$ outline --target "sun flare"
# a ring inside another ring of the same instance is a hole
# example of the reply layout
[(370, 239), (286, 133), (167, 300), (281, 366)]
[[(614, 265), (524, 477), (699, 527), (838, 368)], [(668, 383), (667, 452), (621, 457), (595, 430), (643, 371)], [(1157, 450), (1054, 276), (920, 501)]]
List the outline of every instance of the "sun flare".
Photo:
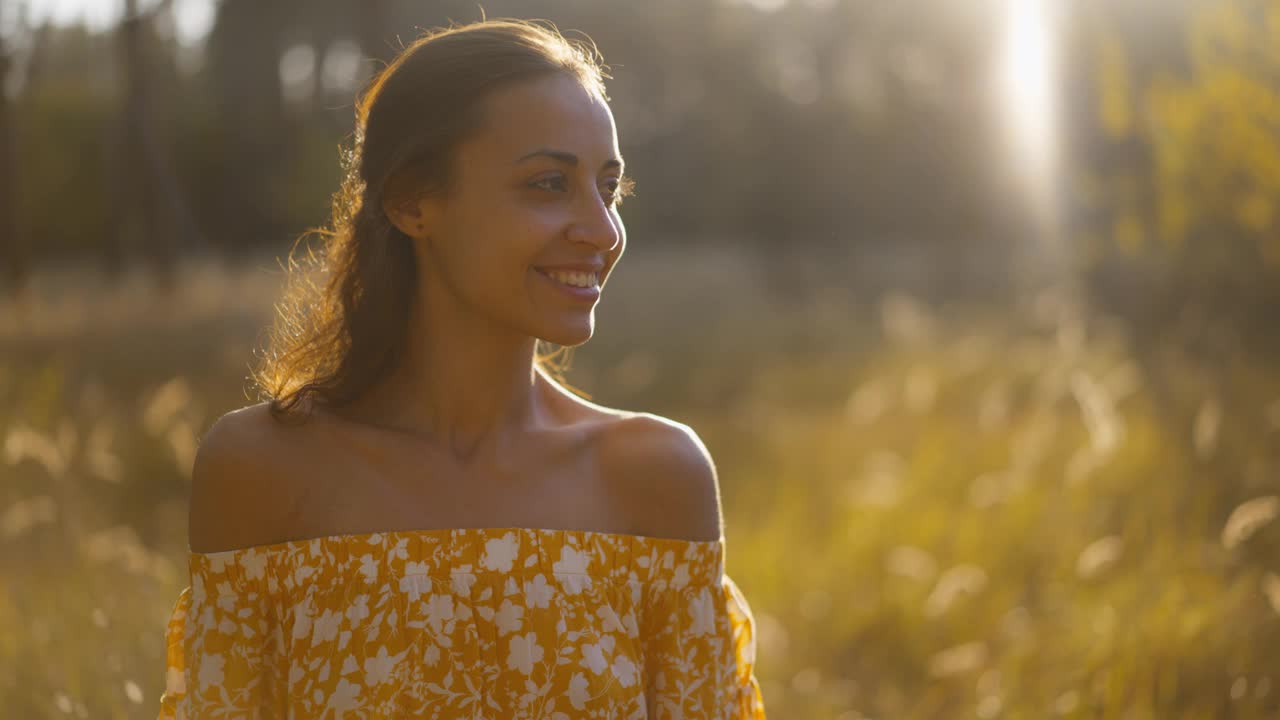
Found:
[(1003, 94), (1018, 162), (1025, 164), (1034, 177), (1049, 173), (1054, 128), (1053, 87), (1053, 40), (1047, 0), (1006, 0), (1006, 22), (1002, 63), (1003, 73)]

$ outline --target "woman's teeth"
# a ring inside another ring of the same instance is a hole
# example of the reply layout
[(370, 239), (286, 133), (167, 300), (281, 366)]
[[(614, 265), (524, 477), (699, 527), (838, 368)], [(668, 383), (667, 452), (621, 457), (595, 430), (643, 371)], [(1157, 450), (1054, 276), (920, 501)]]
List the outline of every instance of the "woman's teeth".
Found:
[(598, 273), (567, 272), (550, 270), (552, 271), (543, 271), (544, 274), (563, 284), (578, 287), (595, 287), (598, 283)]

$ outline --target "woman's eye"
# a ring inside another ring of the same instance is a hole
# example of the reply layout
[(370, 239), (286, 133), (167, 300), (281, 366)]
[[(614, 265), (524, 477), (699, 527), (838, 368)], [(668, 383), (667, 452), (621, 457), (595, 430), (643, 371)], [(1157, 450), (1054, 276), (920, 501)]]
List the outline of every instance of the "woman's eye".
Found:
[(551, 183), (557, 183), (563, 187), (565, 179), (561, 176), (552, 176), (533, 181), (531, 185), (549, 190), (555, 192), (559, 192), (563, 190), (556, 187), (551, 185)]
[[(606, 187), (606, 200), (612, 206), (619, 206), (623, 198), (632, 194), (634, 182), (631, 178), (620, 178), (608, 183)], [(554, 192), (567, 192), (567, 179), (563, 176), (558, 175), (538, 179), (530, 182), (531, 186)]]
[(612, 205), (616, 207), (622, 203), (622, 199), (633, 194), (634, 186), (634, 181), (628, 177), (624, 177), (610, 184), (609, 189), (609, 199)]

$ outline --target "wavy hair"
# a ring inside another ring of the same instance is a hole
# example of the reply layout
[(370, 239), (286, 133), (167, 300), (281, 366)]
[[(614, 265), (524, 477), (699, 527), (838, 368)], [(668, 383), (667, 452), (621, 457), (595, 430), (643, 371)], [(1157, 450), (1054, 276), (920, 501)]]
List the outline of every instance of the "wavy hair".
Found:
[[(393, 225), (383, 210), (383, 198), (404, 186), (447, 194), (452, 185), (454, 148), (479, 126), (482, 99), (501, 86), (560, 73), (577, 80), (607, 101), (603, 80), (609, 77), (594, 42), (566, 39), (552, 23), (511, 19), (494, 19), (426, 31), (372, 78), (355, 103), (355, 133), (341, 151), (343, 179), (333, 198), (329, 226), (311, 229), (296, 240), (289, 254), (285, 287), (265, 349), (251, 377), (278, 420), (295, 412), (309, 397), (327, 406), (342, 406), (355, 400), (393, 367), (406, 348), (410, 304), (418, 281), (412, 240)], [(568, 389), (589, 398), (565, 381), (569, 346), (543, 352), (540, 338), (535, 345), (535, 365)], [(323, 241), (318, 251), (309, 244), (304, 258), (295, 257), (302, 241), (317, 237)]]

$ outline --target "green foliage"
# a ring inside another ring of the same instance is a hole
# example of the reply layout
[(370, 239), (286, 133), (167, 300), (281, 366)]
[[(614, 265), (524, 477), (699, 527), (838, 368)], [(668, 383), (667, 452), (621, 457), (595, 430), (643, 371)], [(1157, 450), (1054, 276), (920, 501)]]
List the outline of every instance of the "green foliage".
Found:
[(1080, 13), (1093, 97), (1084, 99), (1091, 113), (1072, 152), (1089, 272), (1129, 268), (1124, 279), (1167, 305), (1206, 304), (1219, 309), (1230, 306), (1244, 317), (1273, 308), (1280, 299), (1280, 237), (1274, 231), (1280, 221), (1280, 52), (1280, 3), (1273, 0), (1212, 0), (1208, 2), (1171, 3), (1158, 9), (1127, 2), (1091, 4)]
[(1192, 70), (1188, 78), (1159, 77), (1146, 91), (1144, 99), (1152, 122), (1156, 183), (1159, 190), (1157, 216), (1162, 235), (1180, 245), (1189, 237), (1221, 233), (1248, 238), (1257, 248), (1256, 258), (1280, 272), (1280, 240), (1272, 231), (1280, 217), (1280, 76), (1280, 54), (1268, 49), (1280, 44), (1280, 3), (1237, 0), (1202, 6), (1192, 18), (1186, 35)]

